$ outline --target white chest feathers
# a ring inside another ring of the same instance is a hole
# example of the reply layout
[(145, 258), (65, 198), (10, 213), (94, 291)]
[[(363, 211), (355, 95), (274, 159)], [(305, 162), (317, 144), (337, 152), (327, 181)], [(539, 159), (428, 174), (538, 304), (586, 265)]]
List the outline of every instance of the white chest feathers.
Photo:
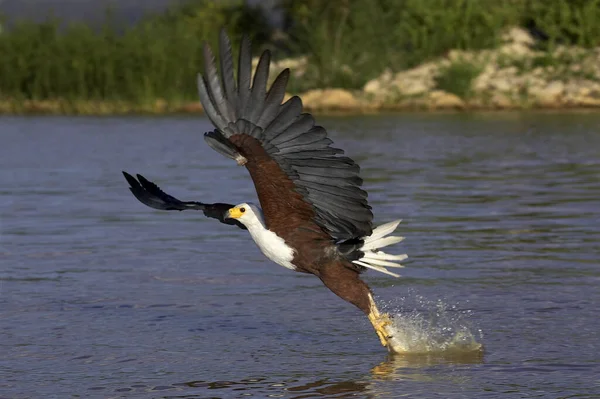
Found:
[(242, 203), (231, 209), (236, 209), (235, 213), (238, 220), (247, 227), (249, 233), (260, 249), (265, 256), (274, 262), (280, 265), (293, 270), (297, 269), (292, 263), (294, 256), (294, 251), (291, 247), (287, 245), (283, 239), (265, 227), (263, 212), (259, 207), (251, 203)]
[(284, 240), (273, 232), (261, 226), (248, 226), (248, 230), (253, 239), (264, 255), (275, 263), (290, 269), (295, 270), (295, 266), (291, 263), (294, 256), (294, 250), (286, 244)]

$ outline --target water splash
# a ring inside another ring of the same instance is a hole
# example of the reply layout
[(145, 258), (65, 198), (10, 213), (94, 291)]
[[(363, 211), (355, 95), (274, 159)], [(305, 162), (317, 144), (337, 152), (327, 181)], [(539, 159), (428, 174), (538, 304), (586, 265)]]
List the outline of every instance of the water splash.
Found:
[[(434, 353), (447, 354), (457, 354), (483, 351), (483, 347), (480, 341), (483, 333), (478, 329), (474, 334), (469, 318), (471, 314), (471, 310), (460, 310), (457, 305), (449, 305), (440, 300), (431, 301), (417, 295), (411, 296), (411, 300), (416, 301), (416, 306), (407, 306), (407, 299), (403, 297), (399, 312), (390, 311), (393, 324), (391, 328), (393, 336), (391, 340), (395, 349), (401, 349), (403, 353), (418, 354), (430, 354)], [(407, 307), (411, 310), (404, 311)], [(393, 308), (398, 309), (395, 305)]]

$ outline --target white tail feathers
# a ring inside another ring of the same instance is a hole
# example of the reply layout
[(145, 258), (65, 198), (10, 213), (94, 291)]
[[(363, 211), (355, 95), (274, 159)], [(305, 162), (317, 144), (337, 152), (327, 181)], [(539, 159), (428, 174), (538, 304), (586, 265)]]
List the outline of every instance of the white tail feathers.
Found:
[(401, 255), (396, 255), (386, 254), (378, 249), (403, 241), (404, 237), (392, 236), (387, 236), (395, 231), (401, 220), (397, 220), (379, 226), (374, 229), (371, 235), (365, 238), (363, 246), (359, 249), (365, 254), (362, 258), (353, 261), (353, 263), (396, 277), (400, 277), (400, 275), (389, 271), (385, 267), (405, 267), (397, 262), (405, 259), (409, 256), (405, 254)]

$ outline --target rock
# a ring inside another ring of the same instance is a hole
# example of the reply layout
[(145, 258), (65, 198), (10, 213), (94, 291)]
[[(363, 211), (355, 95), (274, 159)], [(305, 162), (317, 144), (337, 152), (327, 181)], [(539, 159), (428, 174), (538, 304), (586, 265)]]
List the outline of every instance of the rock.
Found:
[(369, 94), (376, 95), (381, 95), (383, 91), (389, 86), (393, 79), (394, 75), (390, 69), (386, 69), (380, 77), (373, 79), (366, 83), (363, 89), (364, 92)]
[(364, 93), (372, 95), (376, 99), (384, 99), (388, 101), (398, 99), (398, 97), (422, 95), (432, 89), (435, 85), (434, 79), (440, 64), (432, 63), (425, 63), (415, 68), (393, 74), (390, 70), (386, 70), (381, 76), (366, 83), (363, 89)]
[(439, 65), (434, 63), (425, 63), (415, 68), (400, 72), (395, 75), (392, 85), (399, 94), (409, 96), (420, 94), (430, 90), (435, 86), (435, 82), (434, 78), (439, 68)]
[(441, 90), (435, 90), (429, 93), (429, 103), (431, 108), (438, 109), (461, 109), (465, 108), (465, 102), (459, 97), (451, 93), (446, 92)]
[(492, 63), (488, 63), (483, 69), (481, 73), (473, 80), (472, 85), (472, 89), (476, 92), (483, 92), (489, 89), (492, 84), (492, 80), (498, 71), (496, 66)]
[(407, 79), (403, 80), (397, 80), (395, 86), (400, 94), (408, 96), (412, 96), (424, 93), (432, 87), (427, 82), (422, 79)]
[(590, 107), (600, 107), (600, 96), (595, 98), (596, 97), (588, 96), (581, 96), (573, 98), (573, 104), (571, 104), (575, 106)]
[(490, 81), (489, 85), (497, 91), (502, 92), (509, 92), (514, 86), (514, 84), (508, 79), (510, 78), (502, 77), (497, 77), (497, 78)]
[(511, 43), (500, 46), (498, 53), (503, 55), (512, 57), (516, 58), (530, 56), (532, 52), (529, 46), (521, 43)]
[(535, 67), (531, 72), (531, 73), (533, 76), (537, 76), (539, 77), (543, 76), (544, 72), (543, 68), (539, 67)]
[(307, 109), (316, 110), (356, 110), (362, 107), (358, 99), (349, 91), (341, 89), (318, 89), (308, 91), (301, 95), (304, 104)]
[(561, 104), (561, 96), (565, 90), (565, 86), (563, 82), (559, 81), (553, 81), (548, 83), (545, 87), (532, 87), (529, 89), (529, 93), (534, 99), (537, 105), (542, 106), (553, 107), (557, 106)]
[(490, 99), (489, 102), (493, 107), (502, 109), (513, 108), (514, 106), (514, 102), (508, 95), (501, 93), (494, 93)]
[(481, 74), (475, 79), (474, 80), (472, 84), (472, 88), (474, 92), (483, 92), (487, 90), (490, 86), (490, 76), (488, 75)]
[(559, 81), (551, 81), (546, 87), (544, 91), (547, 95), (551, 96), (556, 97), (562, 94), (565, 88), (565, 86), (563, 82)]
[(521, 28), (517, 27), (511, 27), (506, 30), (502, 35), (502, 41), (505, 43), (516, 43), (528, 46), (534, 45), (535, 41), (531, 35), (525, 30)]

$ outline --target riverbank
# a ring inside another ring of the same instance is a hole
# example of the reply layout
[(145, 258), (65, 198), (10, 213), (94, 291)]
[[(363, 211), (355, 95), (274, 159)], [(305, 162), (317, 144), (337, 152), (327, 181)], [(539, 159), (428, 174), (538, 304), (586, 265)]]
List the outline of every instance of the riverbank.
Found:
[[(375, 79), (368, 81), (361, 89), (353, 90), (335, 88), (313, 89), (299, 94), (307, 111), (322, 113), (342, 112), (347, 113), (371, 113), (384, 111), (431, 110), (499, 110), (600, 108), (600, 47), (590, 49), (573, 46), (558, 46), (552, 51), (536, 51), (534, 39), (524, 30), (511, 27), (503, 36), (503, 44), (497, 48), (475, 51), (451, 50), (444, 56), (413, 68), (395, 73), (388, 70)], [(160, 98), (152, 102), (134, 103), (121, 101), (67, 100), (0, 100), (0, 114), (69, 114), (92, 115), (137, 114), (201, 113), (203, 109), (197, 101), (168, 101)], [(295, 59), (288, 59), (273, 63), (271, 70), (271, 81), (283, 68), (291, 68), (294, 79), (301, 80), (308, 69), (305, 56)]]

